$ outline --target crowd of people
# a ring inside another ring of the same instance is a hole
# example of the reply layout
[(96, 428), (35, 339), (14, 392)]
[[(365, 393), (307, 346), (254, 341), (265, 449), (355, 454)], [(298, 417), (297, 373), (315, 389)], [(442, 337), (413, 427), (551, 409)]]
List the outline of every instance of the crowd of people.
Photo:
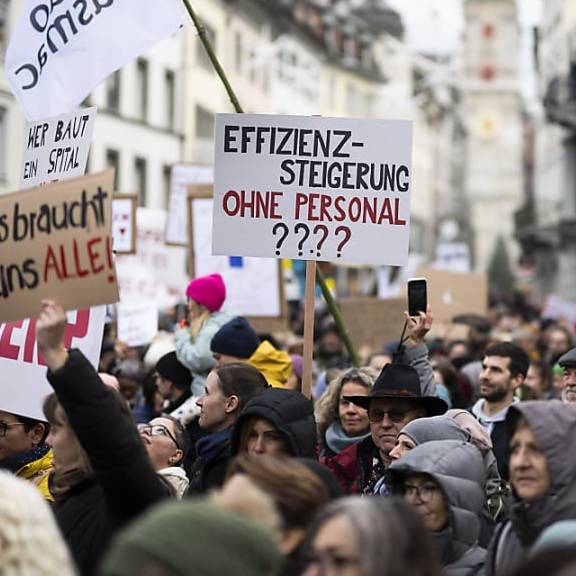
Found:
[(573, 330), (526, 307), (496, 306), (486, 318), (470, 314), (453, 320), (465, 327), (466, 338), (431, 338), (432, 311), (406, 318), (405, 339), (363, 352), (363, 367), (352, 366), (334, 325), (320, 321), (316, 335), (315, 370), (311, 399), (302, 393), (302, 341), (292, 334), (282, 339), (257, 333), (246, 319), (225, 314), (226, 288), (219, 274), (193, 279), (186, 290), (187, 315), (177, 323), (163, 321), (157, 338), (146, 348), (127, 348), (107, 329), (98, 370), (78, 350), (65, 348), (66, 315), (60, 303), (46, 300), (36, 321), (36, 335), (53, 391), (44, 401), (42, 421), (0, 410), (0, 573), (9, 576), (208, 576), (226, 574), (253, 576), (467, 576), (566, 575), (576, 572), (576, 378), (576, 351)]

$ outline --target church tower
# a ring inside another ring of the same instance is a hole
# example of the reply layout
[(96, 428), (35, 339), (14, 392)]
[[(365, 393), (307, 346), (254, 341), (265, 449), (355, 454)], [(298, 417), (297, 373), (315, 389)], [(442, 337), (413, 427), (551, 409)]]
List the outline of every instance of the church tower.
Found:
[(466, 190), (473, 241), (472, 248), (474, 266), (476, 271), (487, 271), (500, 238), (505, 242), (511, 263), (517, 262), (518, 248), (514, 239), (514, 214), (521, 205), (523, 196), (523, 138), (522, 105), (519, 81), (520, 47), (520, 31), (515, 0), (464, 0), (465, 23), (462, 80), (464, 115), (467, 131), (466, 176)]

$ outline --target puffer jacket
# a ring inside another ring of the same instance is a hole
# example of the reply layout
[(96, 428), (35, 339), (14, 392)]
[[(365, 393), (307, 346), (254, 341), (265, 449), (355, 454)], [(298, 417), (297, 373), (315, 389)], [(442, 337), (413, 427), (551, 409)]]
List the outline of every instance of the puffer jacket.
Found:
[(280, 388), (268, 388), (261, 394), (249, 401), (237, 420), (232, 433), (231, 439), (232, 455), (238, 454), (240, 441), (244, 427), (252, 417), (267, 419), (275, 427), (285, 442), (293, 456), (308, 458), (316, 458), (316, 425), (312, 402), (299, 392)]
[(477, 448), (468, 442), (452, 440), (428, 442), (416, 447), (391, 464), (389, 471), (393, 493), (403, 494), (404, 481), (407, 476), (415, 474), (426, 474), (432, 477), (441, 489), (448, 507), (449, 524), (446, 529), (433, 535), (444, 567), (444, 576), (472, 576), (483, 575), (486, 551), (478, 546), (480, 527), (479, 515), (485, 506), (486, 498), (484, 491), (485, 471), (482, 456)]
[(285, 352), (275, 348), (266, 340), (260, 343), (256, 350), (248, 360), (248, 363), (258, 369), (265, 377), (269, 385), (273, 387), (284, 387), (293, 371), (291, 357)]
[(486, 574), (490, 576), (504, 576), (517, 568), (526, 557), (531, 547), (545, 529), (558, 521), (576, 519), (576, 428), (576, 405), (565, 404), (558, 400), (532, 401), (516, 403), (510, 408), (506, 420), (508, 434), (512, 437), (517, 419), (521, 416), (526, 420), (547, 460), (550, 483), (549, 491), (540, 499), (530, 502), (524, 502), (512, 491), (510, 502), (510, 520), (499, 526), (489, 547)]
[(49, 479), (50, 473), (53, 469), (53, 454), (52, 450), (48, 450), (42, 457), (26, 464), (21, 467), (16, 473), (17, 476), (31, 482), (38, 488), (45, 500), (51, 502), (55, 501), (49, 489)]
[(204, 393), (204, 385), (206, 377), (211, 369), (215, 366), (210, 346), (211, 340), (218, 330), (226, 323), (231, 320), (231, 316), (223, 312), (214, 312), (210, 317), (194, 339), (193, 339), (187, 326), (176, 331), (174, 338), (174, 345), (178, 361), (189, 369), (193, 377), (191, 389), (193, 395), (200, 396)]

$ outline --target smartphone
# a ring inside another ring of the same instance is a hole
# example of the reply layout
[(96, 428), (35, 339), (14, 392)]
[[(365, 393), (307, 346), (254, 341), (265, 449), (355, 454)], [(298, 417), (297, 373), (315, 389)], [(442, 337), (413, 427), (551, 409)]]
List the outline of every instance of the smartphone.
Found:
[(407, 286), (408, 288), (408, 311), (410, 316), (418, 316), (420, 312), (426, 312), (427, 308), (427, 282), (425, 278), (414, 278), (408, 280)]

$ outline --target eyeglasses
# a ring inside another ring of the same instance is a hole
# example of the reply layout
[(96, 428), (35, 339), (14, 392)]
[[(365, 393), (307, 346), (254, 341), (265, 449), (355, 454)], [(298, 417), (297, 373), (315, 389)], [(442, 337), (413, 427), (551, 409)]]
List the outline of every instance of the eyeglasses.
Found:
[(412, 484), (406, 483), (404, 485), (404, 494), (410, 496), (416, 495), (418, 499), (425, 503), (431, 501), (438, 492), (439, 491), (439, 487), (433, 484), (416, 485)]
[(168, 436), (174, 443), (179, 449), (180, 447), (178, 442), (176, 439), (166, 426), (158, 424), (150, 425), (152, 424), (138, 424), (137, 428), (141, 434), (145, 434), (151, 436)]
[(13, 423), (9, 424), (4, 422), (0, 422), (0, 437), (5, 437), (7, 430), (12, 427), (17, 426), (23, 426), (26, 424), (22, 423), (18, 422), (19, 423)]
[(311, 565), (321, 569), (322, 573), (327, 573), (328, 571), (336, 573), (341, 573), (351, 568), (359, 568), (359, 560), (353, 557), (349, 557), (342, 555), (328, 552), (324, 554), (311, 554), (307, 559), (307, 565)]
[(410, 410), (406, 411), (400, 411), (396, 410), (388, 411), (372, 408), (370, 408), (368, 412), (369, 421), (374, 423), (381, 422), (386, 415), (394, 423), (399, 423), (403, 422), (409, 413), (413, 411)]

